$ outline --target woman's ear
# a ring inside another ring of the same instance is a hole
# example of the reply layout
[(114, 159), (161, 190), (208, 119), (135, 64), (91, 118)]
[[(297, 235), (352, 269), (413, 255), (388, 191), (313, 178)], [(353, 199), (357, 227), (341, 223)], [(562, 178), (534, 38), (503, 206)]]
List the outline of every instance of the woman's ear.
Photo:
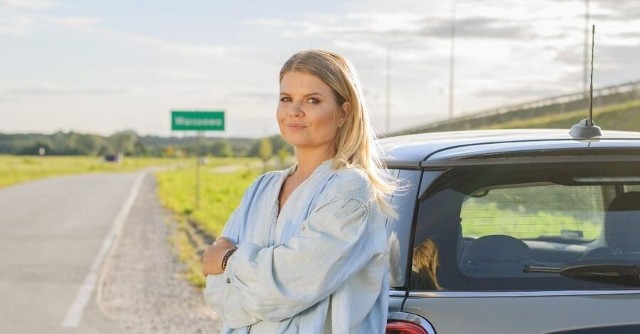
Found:
[(340, 108), (340, 111), (338, 115), (339, 126), (341, 127), (346, 121), (347, 119), (351, 114), (351, 106), (350, 102), (344, 102)]

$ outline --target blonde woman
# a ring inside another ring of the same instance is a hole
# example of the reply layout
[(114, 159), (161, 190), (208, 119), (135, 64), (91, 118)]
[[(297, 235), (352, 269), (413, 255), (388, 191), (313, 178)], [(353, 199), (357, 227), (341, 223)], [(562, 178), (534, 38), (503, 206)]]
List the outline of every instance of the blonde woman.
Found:
[(439, 258), (437, 246), (431, 239), (427, 239), (418, 246), (414, 248), (413, 252), (412, 267), (412, 273), (411, 277), (412, 283), (412, 288), (423, 290), (442, 290), (437, 279), (437, 268), (439, 265)]
[(388, 271), (384, 215), (395, 215), (384, 197), (395, 189), (381, 169), (373, 141), (374, 137), (369, 121), (360, 85), (353, 67), (344, 57), (328, 51), (308, 50), (293, 55), (283, 66), (280, 73), (280, 95), (276, 115), (282, 137), (295, 148), (297, 164), (287, 170), (267, 173), (259, 177), (247, 190), (239, 206), (227, 222), (222, 235), (203, 255), (203, 271), (208, 276), (204, 294), (208, 303), (224, 320), (223, 333), (383, 333), (387, 315)]

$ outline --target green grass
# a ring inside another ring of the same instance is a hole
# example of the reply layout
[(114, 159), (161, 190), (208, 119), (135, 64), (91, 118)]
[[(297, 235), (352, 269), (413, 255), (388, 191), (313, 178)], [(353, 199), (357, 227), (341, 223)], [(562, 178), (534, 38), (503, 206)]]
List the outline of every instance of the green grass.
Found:
[[(594, 118), (594, 122), (604, 130), (615, 130), (640, 131), (640, 100), (616, 104), (600, 108), (594, 107), (593, 112)], [(587, 117), (587, 110), (576, 111), (527, 119), (518, 120), (487, 126), (486, 129), (507, 129), (530, 128), (564, 128), (568, 129), (580, 120)]]
[(152, 166), (183, 164), (188, 163), (188, 160), (182, 159), (158, 158), (137, 157), (131, 158), (126, 156), (121, 163), (111, 163), (105, 162), (99, 157), (75, 156), (18, 156), (0, 155), (0, 188), (11, 185), (23, 182), (42, 178), (72, 174), (99, 172), (124, 172), (136, 170)]
[(196, 209), (196, 198), (195, 194), (196, 182), (196, 173), (193, 167), (155, 173), (158, 183), (158, 193), (161, 203), (176, 214), (187, 214), (189, 218), (196, 221), (204, 230), (212, 235), (218, 235), (221, 231), (223, 226), (233, 209), (238, 205), (242, 195), (246, 189), (259, 173), (246, 165), (254, 161), (250, 160), (243, 160), (228, 160), (224, 163), (238, 165), (239, 170), (231, 172), (219, 172), (213, 167), (209, 166), (201, 168), (200, 177), (200, 206)]
[[(214, 159), (207, 165), (200, 168), (200, 206), (196, 208), (196, 173), (193, 165), (169, 171), (163, 171), (155, 173), (158, 184), (158, 196), (162, 204), (174, 213), (178, 224), (175, 232), (171, 237), (171, 241), (178, 256), (186, 265), (186, 278), (193, 284), (200, 287), (204, 286), (205, 279), (201, 272), (200, 254), (207, 245), (203, 242), (201, 236), (196, 233), (189, 222), (193, 223), (202, 231), (210, 236), (218, 236), (222, 230), (225, 223), (233, 211), (239, 204), (243, 193), (261, 172), (260, 168), (255, 167), (260, 161), (256, 159)], [(225, 168), (226, 171), (217, 168), (223, 165), (235, 166), (235, 168)]]

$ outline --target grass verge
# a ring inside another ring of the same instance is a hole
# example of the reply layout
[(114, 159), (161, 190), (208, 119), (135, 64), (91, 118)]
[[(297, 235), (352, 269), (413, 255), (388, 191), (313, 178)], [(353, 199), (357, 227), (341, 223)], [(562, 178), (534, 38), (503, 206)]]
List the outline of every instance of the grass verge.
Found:
[[(640, 131), (640, 100), (610, 105), (605, 107), (594, 107), (593, 112), (594, 122), (604, 130), (613, 130)], [(492, 129), (508, 129), (531, 128), (563, 128), (568, 129), (579, 120), (588, 117), (587, 110), (578, 110), (565, 113), (561, 113), (534, 118), (514, 120), (509, 122), (491, 125), (483, 128)]]
[[(158, 184), (158, 196), (162, 204), (174, 213), (177, 224), (176, 228), (170, 239), (180, 260), (186, 264), (186, 279), (196, 286), (203, 287), (205, 282), (200, 262), (202, 252), (221, 231), (226, 221), (232, 212), (239, 204), (245, 190), (257, 176), (260, 171), (254, 167), (258, 161), (253, 159), (237, 159), (222, 161), (218, 161), (214, 159), (211, 164), (201, 167), (200, 174), (200, 205), (196, 208), (196, 198), (195, 194), (196, 174), (194, 168), (183, 168), (155, 173)], [(220, 168), (223, 164), (227, 167)]]

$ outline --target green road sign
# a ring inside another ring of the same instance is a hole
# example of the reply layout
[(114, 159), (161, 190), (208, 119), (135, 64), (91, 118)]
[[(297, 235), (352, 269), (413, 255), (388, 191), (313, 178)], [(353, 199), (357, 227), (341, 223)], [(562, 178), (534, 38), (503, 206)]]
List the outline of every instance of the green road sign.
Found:
[(224, 111), (174, 111), (172, 113), (172, 130), (182, 130), (205, 131), (224, 131), (225, 126)]

